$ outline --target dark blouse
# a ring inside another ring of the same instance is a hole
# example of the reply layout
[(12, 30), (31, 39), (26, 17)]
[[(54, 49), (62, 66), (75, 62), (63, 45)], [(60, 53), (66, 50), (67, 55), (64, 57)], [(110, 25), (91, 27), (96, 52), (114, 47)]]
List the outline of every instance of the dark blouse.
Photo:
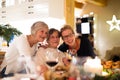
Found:
[[(94, 52), (91, 44), (88, 38), (84, 37), (77, 37), (82, 40), (81, 41), (81, 42), (79, 50), (77, 52), (77, 56), (80, 57), (88, 57), (89, 56), (93, 58), (96, 56)], [(68, 45), (63, 42), (58, 48), (60, 51), (65, 52), (69, 49)]]

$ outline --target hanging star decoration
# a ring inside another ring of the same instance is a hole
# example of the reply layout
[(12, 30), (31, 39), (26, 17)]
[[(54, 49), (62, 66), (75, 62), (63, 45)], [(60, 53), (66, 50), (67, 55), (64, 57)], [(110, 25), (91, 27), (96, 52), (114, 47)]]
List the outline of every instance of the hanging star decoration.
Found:
[(116, 29), (120, 31), (120, 20), (117, 20), (115, 15), (114, 14), (111, 21), (106, 21), (110, 26), (110, 27), (109, 31), (113, 31), (111, 30)]

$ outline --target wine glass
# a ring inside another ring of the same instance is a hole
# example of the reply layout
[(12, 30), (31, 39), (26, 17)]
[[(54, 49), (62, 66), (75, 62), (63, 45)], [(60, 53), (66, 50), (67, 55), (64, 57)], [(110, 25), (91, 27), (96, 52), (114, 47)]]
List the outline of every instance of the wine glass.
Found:
[(58, 64), (58, 56), (55, 56), (55, 54), (58, 54), (53, 51), (47, 51), (46, 54), (46, 63), (50, 68), (53, 72), (54, 67)]
[(66, 57), (67, 57), (69, 62), (75, 61), (75, 62), (72, 63), (75, 63), (77, 61), (76, 60), (77, 54), (72, 52), (71, 50), (67, 50)]

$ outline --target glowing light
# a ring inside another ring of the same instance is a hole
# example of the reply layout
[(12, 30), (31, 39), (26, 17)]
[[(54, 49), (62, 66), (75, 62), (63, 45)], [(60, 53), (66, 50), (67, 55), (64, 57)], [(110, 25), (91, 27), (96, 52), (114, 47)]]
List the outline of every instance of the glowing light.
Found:
[(108, 72), (104, 72), (103, 70), (102, 75), (103, 76), (108, 76), (110, 74)]
[(120, 23), (120, 20), (117, 20), (115, 15), (114, 14), (111, 21), (107, 21), (107, 22), (110, 26), (110, 27), (109, 31), (113, 31), (111, 30), (116, 29), (120, 31), (120, 25), (119, 27)]

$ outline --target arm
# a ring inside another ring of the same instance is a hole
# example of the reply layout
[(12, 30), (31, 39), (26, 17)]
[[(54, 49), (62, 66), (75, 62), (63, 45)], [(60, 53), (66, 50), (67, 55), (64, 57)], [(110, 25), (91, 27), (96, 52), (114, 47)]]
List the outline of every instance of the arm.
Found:
[(21, 58), (21, 56), (24, 58), (26, 65), (30, 70), (31, 74), (32, 73), (36, 72), (35, 65), (32, 59), (32, 52), (33, 54), (34, 50), (32, 50), (27, 40), (27, 37), (23, 35), (22, 35), (16, 39), (15, 42), (16, 47)]
[(30, 57), (32, 53), (30, 45), (27, 39), (27, 36), (22, 35), (15, 40), (15, 44), (19, 54), (21, 55), (28, 56)]
[(45, 48), (41, 47), (40, 47), (37, 52), (35, 57), (34, 58), (35, 63), (38, 69), (38, 73), (41, 74), (47, 71), (48, 70), (48, 66), (47, 68), (46, 63), (45, 52)]

